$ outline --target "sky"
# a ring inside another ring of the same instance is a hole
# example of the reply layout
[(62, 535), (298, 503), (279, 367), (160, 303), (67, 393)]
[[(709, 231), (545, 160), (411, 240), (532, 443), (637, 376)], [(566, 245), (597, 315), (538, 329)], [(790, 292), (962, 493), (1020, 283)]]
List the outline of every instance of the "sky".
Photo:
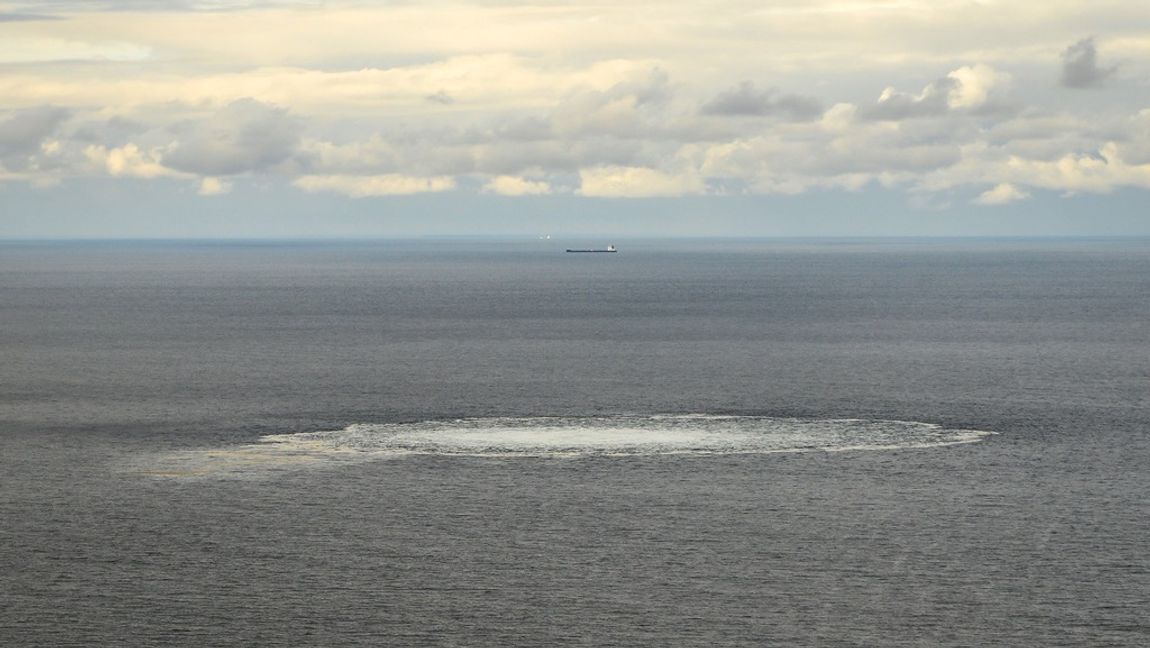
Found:
[(552, 236), (1150, 236), (1150, 9), (1144, 0), (832, 0), (605, 2), (482, 0), (458, 2), (147, 0), (0, 0), (0, 238), (402, 237), (436, 235)]

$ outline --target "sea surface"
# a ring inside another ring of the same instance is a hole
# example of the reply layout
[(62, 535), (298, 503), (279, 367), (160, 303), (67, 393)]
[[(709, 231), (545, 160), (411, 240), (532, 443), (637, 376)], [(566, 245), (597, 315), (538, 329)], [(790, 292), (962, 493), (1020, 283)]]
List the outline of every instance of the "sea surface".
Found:
[(618, 240), (619, 254), (569, 255), (562, 250), (606, 241), (474, 240), (351, 242), (0, 242), (0, 646), (1150, 646), (1150, 240)]

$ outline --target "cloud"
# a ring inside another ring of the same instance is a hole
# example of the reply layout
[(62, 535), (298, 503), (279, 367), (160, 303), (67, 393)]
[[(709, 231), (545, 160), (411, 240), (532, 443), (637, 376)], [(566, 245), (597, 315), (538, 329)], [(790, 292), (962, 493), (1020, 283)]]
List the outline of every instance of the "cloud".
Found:
[(201, 181), (197, 194), (204, 196), (213, 196), (222, 195), (230, 192), (232, 185), (229, 183), (213, 177), (204, 177)]
[(569, 137), (603, 135), (627, 138), (640, 137), (653, 126), (653, 120), (672, 98), (668, 74), (663, 70), (656, 68), (647, 70), (646, 74), (619, 82), (604, 90), (592, 90), (574, 93), (562, 101), (550, 114), (552, 127), (557, 134)]
[(284, 6), (306, 8), (322, 7), (323, 0), (39, 0), (39, 4), (62, 12), (84, 12), (88, 11), (115, 12), (129, 11), (170, 12), (205, 11), (212, 12), (249, 10), (254, 8)]
[(981, 64), (976, 64), (959, 68), (950, 72), (947, 77), (958, 81), (958, 86), (952, 89), (948, 96), (948, 106), (952, 108), (977, 108), (985, 104), (991, 91), (1008, 79), (1008, 75), (998, 71), (989, 65)]
[(47, 106), (19, 111), (0, 123), (0, 159), (14, 155), (24, 154), (37, 150), (43, 140), (54, 133), (59, 125), (71, 116), (71, 111), (63, 108)]
[(60, 17), (51, 15), (31, 13), (0, 12), (0, 23), (11, 22), (47, 21), (60, 19)]
[[(116, 116), (107, 119), (101, 118), (81, 118), (69, 134), (70, 138), (75, 141), (118, 146), (128, 143), (134, 138), (152, 130), (153, 126), (140, 121)], [(166, 135), (162, 138), (167, 141), (170, 137)]]
[(1129, 121), (1128, 136), (1118, 143), (1119, 152), (1123, 160), (1132, 164), (1150, 164), (1150, 109), (1143, 109)]
[(770, 130), (754, 136), (703, 146), (698, 168), (706, 179), (731, 179), (743, 181), (753, 192), (795, 194), (822, 188), (838, 188), (855, 190), (873, 182), (888, 186), (910, 183), (919, 176), (955, 165), (963, 159), (962, 139), (971, 135), (973, 129), (957, 128), (946, 120), (907, 122), (868, 121), (856, 122), (852, 120), (853, 110), (847, 105), (838, 105), (827, 111), (823, 120), (782, 130)]
[(225, 176), (267, 169), (293, 156), (299, 144), (301, 128), (299, 121), (289, 116), (286, 110), (250, 99), (230, 103), (206, 119), (192, 124), (181, 133), (177, 144), (163, 159), (163, 164), (175, 170), (207, 176)]
[(793, 94), (781, 94), (775, 89), (758, 89), (751, 81), (744, 81), (732, 88), (721, 92), (701, 107), (700, 112), (706, 115), (735, 116), (766, 116), (777, 115), (796, 120), (814, 119), (823, 113), (821, 104), (815, 98)]
[(337, 143), (306, 138), (301, 142), (299, 156), (307, 173), (315, 175), (368, 175), (395, 172), (402, 168), (408, 153), (399, 142), (393, 142), (377, 132), (372, 134), (365, 139), (343, 143)]
[[(275, 175), (303, 190), (362, 196), (450, 190), (505, 195), (559, 192), (588, 196), (666, 196), (719, 192), (797, 193), (878, 186), (926, 194), (936, 189), (952, 200), (1006, 184), (1019, 190), (1100, 191), (1144, 184), (1150, 156), (1149, 122), (1131, 117), (1147, 107), (1145, 92), (1086, 93), (1070, 104), (1054, 102), (1037, 88), (1035, 74), (1075, 33), (1106, 33), (1104, 62), (1123, 60), (1132, 79), (1150, 71), (1150, 25), (1136, 0), (1100, 0), (1102, 9), (1084, 13), (1072, 3), (990, 3), (907, 1), (782, 0), (748, 9), (739, 3), (711, 4), (671, 0), (657, 13), (635, 12), (633, 3), (585, 4), (498, 0), (456, 3), (327, 2), (304, 11), (289, 2), (202, 0), (73, 2), (6, 2), (5, 11), (65, 14), (66, 20), (5, 22), (3, 56), (26, 61), (0, 73), (0, 159), (5, 177), (47, 182), (81, 176), (176, 177), (206, 193), (220, 192), (246, 175)], [(1063, 61), (1103, 80), (1115, 71), (1099, 64), (1093, 40), (1069, 47)], [(46, 129), (8, 123), (20, 107), (34, 113), (46, 104), (65, 106), (70, 115)], [(1020, 17), (1034, 20), (1033, 31), (1017, 34)], [(769, 79), (784, 91), (747, 79)]]
[(1008, 183), (1001, 183), (982, 193), (973, 201), (975, 204), (991, 206), (997, 205), (1001, 205), (1025, 199), (1029, 197), (1029, 193), (1023, 191)]
[(444, 105), (450, 105), (455, 103), (455, 99), (444, 90), (440, 90), (425, 96), (425, 100), (432, 103), (436, 103)]
[(449, 176), (427, 177), (416, 177), (397, 174), (386, 174), (371, 176), (327, 175), (308, 175), (297, 178), (293, 183), (296, 187), (308, 192), (334, 192), (357, 198), (449, 191), (456, 187), (455, 179)]
[[(80, 107), (103, 106), (107, 111), (127, 117), (154, 117), (158, 105), (219, 106), (246, 99), (289, 109), (295, 115), (322, 114), (341, 119), (375, 120), (389, 118), (408, 118), (420, 123), (440, 113), (429, 109), (429, 97), (436, 103), (447, 97), (473, 111), (504, 111), (513, 116), (521, 111), (552, 110), (572, 99), (609, 91), (645, 94), (644, 79), (650, 77), (652, 63), (645, 61), (599, 61), (587, 64), (558, 64), (501, 53), (482, 56), (464, 56), (383, 67), (346, 70), (286, 66), (244, 67), (232, 62), (217, 67), (197, 66), (170, 72), (159, 62), (148, 62), (137, 68), (109, 65), (100, 68), (100, 74), (84, 75), (66, 66), (16, 68), (0, 75), (0, 96), (8, 107), (33, 107), (47, 103)], [(0, 50), (0, 59), (14, 52), (7, 40)], [(45, 46), (50, 53), (58, 53), (60, 48)]]
[(961, 87), (961, 81), (951, 77), (943, 77), (928, 84), (919, 95), (914, 95), (897, 91), (892, 86), (885, 89), (875, 104), (860, 110), (860, 116), (872, 120), (893, 121), (944, 114), (950, 108), (950, 94)]
[(953, 111), (988, 112), (1005, 112), (1002, 105), (992, 106), (989, 101), (992, 92), (1008, 80), (1010, 76), (985, 64), (975, 64), (954, 69), (945, 76), (930, 83), (917, 95), (898, 91), (891, 87), (885, 89), (875, 104), (861, 108), (859, 115), (865, 119), (887, 121), (898, 121), (922, 117), (940, 116)]
[(917, 189), (928, 191), (939, 191), (967, 185), (994, 185), (998, 192), (986, 198), (1010, 196), (1006, 189), (998, 190), (997, 185), (1006, 183), (1016, 188), (1023, 186), (1061, 192), (1066, 196), (1083, 192), (1104, 194), (1121, 187), (1150, 189), (1150, 163), (1137, 163), (1122, 159), (1120, 146), (1114, 142), (1107, 142), (1094, 151), (1083, 153), (1067, 153), (1047, 159), (1036, 159), (1007, 153), (1000, 148), (977, 142), (964, 146), (962, 159), (953, 165), (920, 175), (913, 182)]
[(551, 185), (544, 181), (532, 181), (518, 176), (498, 176), (493, 178), (485, 184), (482, 190), (485, 193), (493, 193), (506, 196), (538, 195), (551, 193), (552, 189)]
[(590, 197), (632, 198), (677, 196), (702, 193), (705, 188), (703, 181), (698, 175), (690, 173), (674, 174), (648, 168), (614, 166), (580, 170), (581, 187), (578, 194)]
[[(59, 166), (58, 156), (61, 146), (60, 142), (52, 138), (63, 123), (71, 117), (71, 111), (56, 107), (46, 106), (16, 112), (8, 118), (0, 121), (0, 171), (43, 172), (46, 167)], [(39, 175), (35, 182), (41, 184), (47, 180), (47, 176)]]
[(1117, 144), (1107, 142), (1094, 154), (1068, 154), (1052, 161), (1032, 160), (1015, 157), (1010, 158), (1004, 168), (999, 171), (999, 175), (1031, 186), (1071, 193), (1081, 192), (1106, 193), (1123, 186), (1150, 189), (1150, 164), (1131, 164), (1122, 159)]
[[(730, 69), (732, 79), (747, 78), (752, 71), (802, 69), (804, 73), (865, 70), (869, 66), (910, 65), (927, 61), (957, 60), (976, 51), (985, 61), (1036, 59), (1044, 54), (1034, 44), (1069, 27), (1090, 32), (1139, 35), (1147, 18), (1138, 0), (1096, 0), (1083, 12), (1081, 2), (1024, 0), (1009, 3), (923, 0), (848, 2), (841, 0), (782, 1), (750, 6), (740, 2), (705, 3), (669, 0), (656, 12), (636, 10), (635, 2), (602, 3), (497, 1), (443, 2), (389, 2), (300, 0), (276, 2), (252, 0), (172, 1), (22, 0), (12, 11), (63, 13), (88, 31), (116, 40), (145, 40), (158, 51), (174, 52), (209, 65), (275, 66), (294, 65), (321, 67), (365, 61), (514, 51), (530, 57), (560, 56), (571, 60), (642, 59), (683, 60), (698, 64), (701, 74)], [(133, 12), (128, 21), (114, 10)]]
[(129, 143), (122, 147), (109, 148), (92, 145), (84, 149), (84, 154), (87, 159), (98, 168), (110, 175), (121, 177), (154, 178), (164, 176), (180, 175), (159, 162), (163, 154), (160, 150), (143, 151), (135, 144)]
[(1116, 71), (1117, 65), (1106, 68), (1099, 67), (1097, 60), (1097, 51), (1093, 37), (1089, 37), (1072, 44), (1063, 51), (1062, 56), (1061, 84), (1065, 87), (1079, 89), (1091, 88), (1100, 86)]
[(54, 62), (134, 62), (148, 60), (152, 55), (152, 48), (135, 43), (119, 41), (83, 40), (32, 36), (32, 37), (15, 36), (7, 38), (4, 42), (4, 48), (0, 52), (0, 63), (20, 63), (24, 64)]

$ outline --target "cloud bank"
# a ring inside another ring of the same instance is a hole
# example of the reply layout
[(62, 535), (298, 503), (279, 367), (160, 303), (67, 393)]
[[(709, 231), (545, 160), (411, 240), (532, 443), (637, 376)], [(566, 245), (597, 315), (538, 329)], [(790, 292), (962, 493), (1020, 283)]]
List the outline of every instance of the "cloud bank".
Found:
[[(408, 3), (391, 6), (355, 2), (109, 2), (10, 3), (0, 17), (0, 71), (0, 181), (62, 186), (75, 178), (170, 180), (220, 200), (249, 183), (276, 182), (295, 192), (366, 199), (442, 191), (505, 197), (553, 195), (598, 199), (858, 191), (872, 186), (899, 192), (925, 204), (922, 196), (960, 194), (957, 204), (985, 207), (1015, 203), (1040, 192), (1105, 194), (1121, 188), (1150, 189), (1150, 86), (1128, 80), (1150, 78), (1150, 19), (1138, 1), (1105, 0), (1087, 16), (1071, 1), (988, 6), (914, 0), (894, 5), (786, 1), (768, 4), (668, 2), (656, 12), (641, 2), (603, 5), (500, 2)], [(1006, 28), (1011, 23), (1033, 25), (1027, 32)]]

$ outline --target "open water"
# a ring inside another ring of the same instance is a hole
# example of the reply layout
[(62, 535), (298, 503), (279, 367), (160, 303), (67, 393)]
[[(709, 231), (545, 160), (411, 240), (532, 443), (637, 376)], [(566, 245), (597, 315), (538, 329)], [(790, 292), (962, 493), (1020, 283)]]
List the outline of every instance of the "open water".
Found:
[(615, 255), (567, 255), (561, 250), (604, 241), (451, 241), (247, 243), (196, 242), (0, 243), (0, 646), (1150, 646), (1150, 240), (619, 241)]

